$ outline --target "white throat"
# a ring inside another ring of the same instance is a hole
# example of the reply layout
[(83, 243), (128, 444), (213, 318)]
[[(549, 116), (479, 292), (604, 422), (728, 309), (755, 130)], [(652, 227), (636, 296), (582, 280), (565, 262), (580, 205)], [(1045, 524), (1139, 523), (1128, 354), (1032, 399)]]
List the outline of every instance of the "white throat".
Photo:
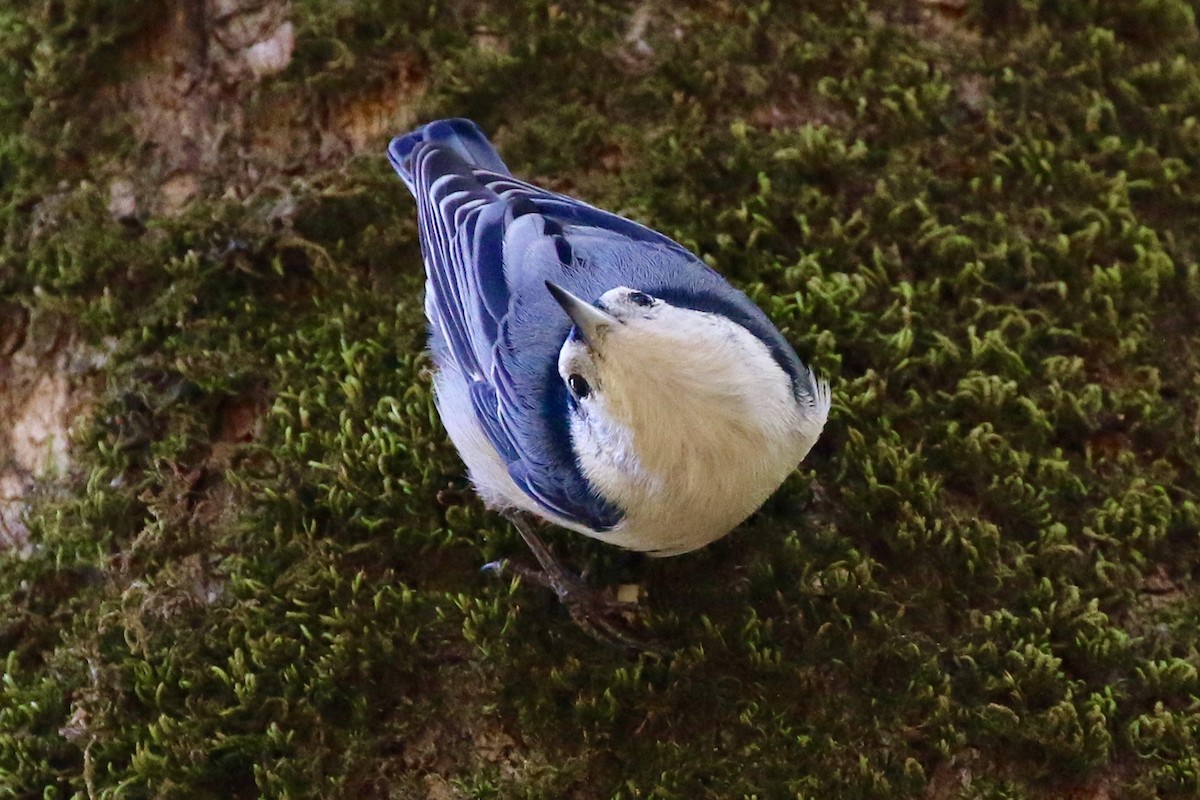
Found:
[(600, 494), (626, 511), (625, 521), (614, 530), (593, 535), (624, 547), (667, 555), (693, 550), (721, 537), (751, 514), (788, 476), (819, 436), (828, 412), (828, 391), (814, 383), (812, 405), (797, 402), (790, 377), (776, 362), (763, 342), (740, 326), (719, 315), (668, 307), (655, 320), (634, 320), (608, 335), (598, 361), (604, 389), (585, 415), (572, 421), (573, 444), (583, 473)]

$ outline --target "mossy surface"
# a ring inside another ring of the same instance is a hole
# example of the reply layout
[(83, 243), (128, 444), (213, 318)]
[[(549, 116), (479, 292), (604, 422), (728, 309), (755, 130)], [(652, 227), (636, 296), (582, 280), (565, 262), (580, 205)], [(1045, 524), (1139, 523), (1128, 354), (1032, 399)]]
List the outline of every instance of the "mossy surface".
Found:
[(31, 553), (0, 553), (0, 798), (496, 797), (605, 798), (1195, 797), (1200, 790), (1200, 225), (1200, 39), (1196, 1), (695, 4), (328, 2), (293, 0), (296, 57), (260, 91), (319, 100), (384, 84), (400, 60), (423, 77), (417, 117), (470, 116), (491, 132), (513, 172), (647, 222), (693, 248), (757, 300), (834, 390), (834, 411), (818, 447), (766, 507), (727, 539), (687, 557), (647, 561), (568, 533), (550, 534), (557, 550), (597, 581), (644, 583), (649, 634), (675, 650), (673, 658), (625, 655), (587, 639), (546, 592), (493, 579), (478, 568), (498, 556), (525, 558), (519, 538), (471, 496), (430, 400), (414, 207), (382, 157), (386, 136), (346, 163), (284, 178), (292, 204), (201, 195), (178, 217), (113, 221), (105, 181), (131, 148), (118, 109), (90, 141), (74, 116), (97, 86), (128, 77), (119, 53), (142, 19), (164, 17), (162, 4), (76, 1), (0, 7), (0, 206), (5, 232), (0, 291), (23, 306), (68, 314), (86, 336), (110, 350), (101, 397), (77, 446), (77, 471), (30, 509)]

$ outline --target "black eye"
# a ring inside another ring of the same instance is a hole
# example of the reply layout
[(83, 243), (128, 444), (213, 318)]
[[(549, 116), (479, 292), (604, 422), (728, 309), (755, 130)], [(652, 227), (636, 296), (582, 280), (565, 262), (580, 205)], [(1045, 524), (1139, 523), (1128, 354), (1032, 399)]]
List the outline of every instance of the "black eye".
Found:
[(591, 388), (588, 382), (579, 374), (571, 374), (568, 378), (568, 385), (572, 393), (579, 398), (586, 398), (591, 392)]
[(648, 307), (653, 305), (654, 301), (652, 297), (645, 293), (638, 291), (633, 291), (628, 296), (629, 301), (641, 307)]

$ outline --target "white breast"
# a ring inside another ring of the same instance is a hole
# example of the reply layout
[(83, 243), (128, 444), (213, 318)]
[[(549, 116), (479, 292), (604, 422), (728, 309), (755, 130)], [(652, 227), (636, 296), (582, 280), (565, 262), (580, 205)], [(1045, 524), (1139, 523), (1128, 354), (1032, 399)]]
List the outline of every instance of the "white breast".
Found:
[(797, 403), (788, 377), (760, 341), (739, 326), (723, 321), (705, 320), (707, 330), (682, 334), (690, 346), (682, 358), (677, 350), (657, 353), (639, 346), (637, 359), (608, 358), (604, 411), (571, 421), (573, 445), (583, 474), (602, 495), (625, 512), (625, 519), (612, 530), (599, 532), (544, 511), (516, 485), (475, 418), (465, 377), (451, 364), (435, 376), (436, 401), (441, 418), (468, 471), (475, 489), (491, 509), (523, 509), (561, 526), (628, 549), (664, 556), (695, 550), (723, 536), (756, 510), (782, 483), (816, 442), (831, 407), (828, 386), (813, 380), (811, 402)]
[[(790, 379), (758, 338), (723, 317), (673, 308), (680, 318), (667, 320), (668, 335), (643, 336), (636, 342), (605, 343), (604, 390), (593, 412), (572, 422), (573, 439), (583, 472), (600, 493), (626, 511), (626, 520), (614, 530), (594, 535), (622, 547), (666, 556), (694, 550), (724, 535), (753, 512), (779, 487), (817, 440), (830, 410), (828, 387), (813, 381), (811, 402), (797, 402)], [(636, 338), (641, 333), (633, 328), (625, 333)]]

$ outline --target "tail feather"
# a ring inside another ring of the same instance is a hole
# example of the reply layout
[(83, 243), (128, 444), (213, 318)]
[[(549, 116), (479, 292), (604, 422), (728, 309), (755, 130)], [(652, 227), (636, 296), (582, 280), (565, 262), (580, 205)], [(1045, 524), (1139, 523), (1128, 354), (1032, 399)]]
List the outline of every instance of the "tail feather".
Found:
[(415, 183), (412, 171), (414, 153), (422, 143), (431, 143), (445, 146), (471, 167), (479, 168), (506, 175), (511, 173), (485, 135), (474, 122), (461, 118), (453, 118), (429, 123), (409, 133), (392, 140), (388, 148), (389, 160), (411, 192), (415, 192)]

